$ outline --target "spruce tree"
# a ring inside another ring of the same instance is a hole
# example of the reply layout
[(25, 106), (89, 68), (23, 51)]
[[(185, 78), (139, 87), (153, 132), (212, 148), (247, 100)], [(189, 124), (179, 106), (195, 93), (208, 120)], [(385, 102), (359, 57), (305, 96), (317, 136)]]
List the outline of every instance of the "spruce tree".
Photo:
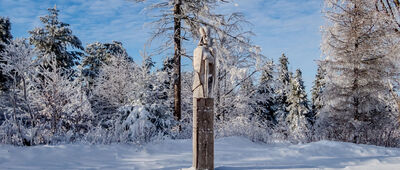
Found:
[[(53, 7), (48, 9), (49, 14), (40, 18), (41, 22), (45, 25), (41, 28), (36, 28), (28, 33), (32, 34), (30, 38), (30, 43), (34, 45), (38, 51), (39, 51), (43, 54), (38, 56), (38, 59), (45, 60), (42, 62), (49, 62), (50, 59), (45, 57), (53, 54), (56, 56), (57, 66), (68, 70), (79, 64), (79, 59), (82, 54), (81, 50), (83, 50), (82, 44), (78, 37), (72, 34), (72, 30), (69, 28), (69, 24), (59, 21), (58, 16), (59, 10), (57, 10), (55, 5), (54, 9)], [(74, 50), (68, 50), (72, 48)]]
[(290, 84), (291, 89), (288, 98), (288, 100), (290, 104), (287, 109), (288, 109), (289, 113), (287, 117), (286, 118), (287, 123), (288, 121), (289, 129), (290, 133), (292, 137), (297, 140), (303, 140), (307, 138), (307, 134), (309, 127), (309, 123), (310, 121), (308, 119), (310, 112), (307, 96), (305, 90), (304, 84), (302, 78), (302, 73), (298, 68), (294, 77)]
[(255, 97), (257, 88), (254, 84), (254, 80), (251, 78), (247, 78), (241, 85), (237, 94), (236, 98), (237, 104), (235, 104), (235, 108), (238, 114), (234, 116), (237, 116), (246, 117), (252, 119), (254, 115), (256, 106), (256, 102)]
[(164, 100), (166, 105), (170, 107), (168, 108), (173, 108), (174, 104), (174, 94), (172, 81), (173, 71), (173, 58), (171, 57), (166, 57), (166, 59), (164, 59), (162, 68), (158, 71), (161, 73), (163, 72), (166, 76), (163, 83), (163, 87), (165, 90), (164, 94), (165, 93), (163, 98), (160, 99)]
[(280, 121), (284, 121), (288, 113), (287, 107), (289, 106), (288, 97), (290, 90), (290, 76), (288, 68), (288, 63), (289, 65), (288, 59), (285, 54), (281, 54), (283, 55), (279, 58), (278, 77), (276, 85), (277, 85), (276, 89), (276, 100), (278, 104), (278, 107), (274, 117), (278, 122)]
[(91, 89), (95, 81), (95, 80), (99, 75), (100, 68), (105, 64), (109, 64), (112, 57), (114, 57), (118, 55), (128, 57), (127, 60), (133, 62), (133, 60), (128, 56), (126, 51), (121, 42), (115, 41), (111, 42), (113, 43), (103, 43), (97, 42), (90, 44), (86, 45), (85, 51), (86, 55), (83, 58), (82, 62), (83, 74), (87, 80), (88, 80), (90, 89)]
[(262, 125), (266, 125), (272, 127), (276, 122), (274, 115), (275, 109), (275, 102), (274, 81), (273, 73), (274, 71), (274, 66), (272, 61), (271, 63), (267, 63), (264, 67), (259, 84), (257, 88), (257, 91), (255, 95), (255, 117)]
[(320, 111), (324, 104), (323, 103), (322, 95), (325, 87), (325, 82), (324, 78), (326, 73), (325, 74), (325, 70), (321, 64), (319, 64), (318, 67), (317, 72), (312, 89), (311, 88), (312, 102), (312, 110), (311, 121), (314, 125), (316, 119), (318, 118)]
[[(9, 20), (9, 18), (1, 17), (0, 15), (0, 54), (4, 49), (6, 44), (10, 44), (8, 43), (12, 40), (12, 36), (10, 31), (11, 29), (11, 24)], [(0, 90), (6, 90), (7, 88), (7, 83), (10, 79), (5, 72), (4, 74), (1, 68), (0, 69)], [(4, 61), (3, 56), (0, 55), (0, 63), (6, 64)]]

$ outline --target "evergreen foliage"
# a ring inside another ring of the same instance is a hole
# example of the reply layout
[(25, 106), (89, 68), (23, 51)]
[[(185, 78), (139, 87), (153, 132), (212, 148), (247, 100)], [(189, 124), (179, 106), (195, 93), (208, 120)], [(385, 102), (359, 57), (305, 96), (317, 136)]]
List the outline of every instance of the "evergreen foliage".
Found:
[[(10, 31), (11, 29), (11, 24), (9, 18), (1, 17), (0, 15), (0, 52), (2, 52), (7, 44), (12, 40), (12, 36)], [(7, 76), (7, 73), (4, 73), (2, 69), (0, 67), (0, 91), (1, 89), (3, 91), (7, 89), (7, 83), (11, 82), (10, 81), (10, 77)], [(6, 64), (5, 63), (5, 62), (2, 55), (0, 55), (0, 63)]]
[[(78, 37), (72, 34), (72, 30), (69, 28), (69, 24), (59, 21), (58, 17), (59, 13), (55, 6), (54, 8), (49, 8), (48, 10), (49, 14), (40, 18), (41, 22), (45, 25), (41, 28), (36, 28), (28, 33), (31, 35), (30, 39), (30, 43), (34, 45), (36, 49), (41, 53), (38, 55), (38, 59), (45, 63), (52, 59), (46, 58), (48, 56), (54, 55), (56, 56), (57, 66), (66, 69), (73, 69), (73, 67), (79, 64), (79, 59), (84, 54), (80, 51), (84, 49), (81, 42)], [(69, 50), (71, 48), (74, 50)]]
[(118, 55), (126, 56), (128, 60), (132, 60), (127, 54), (126, 50), (123, 46), (121, 42), (115, 41), (111, 42), (113, 43), (103, 43), (97, 42), (90, 44), (86, 45), (85, 51), (86, 55), (84, 55), (82, 62), (83, 74), (88, 81), (90, 87), (91, 89), (96, 79), (99, 75), (99, 71), (102, 65), (107, 64), (109, 64), (112, 57), (114, 57)]
[(277, 121), (274, 116), (274, 114), (277, 108), (275, 100), (275, 89), (274, 85), (275, 85), (273, 74), (274, 76), (274, 66), (272, 62), (271, 63), (267, 63), (264, 67), (264, 71), (263, 69), (262, 72), (259, 84), (258, 83), (257, 91), (255, 95), (255, 118), (259, 121), (261, 126), (270, 128), (277, 123)]
[[(308, 100), (301, 72), (298, 68), (294, 74), (288, 70), (289, 61), (285, 54), (281, 56), (277, 65), (263, 57), (259, 47), (251, 45), (250, 32), (243, 31), (241, 24), (246, 23), (241, 13), (232, 13), (228, 15), (220, 15), (213, 12), (221, 1), (217, 0), (196, 1), (192, 0), (168, 0), (151, 4), (149, 8), (162, 14), (155, 22), (154, 35), (151, 39), (164, 37), (163, 44), (154, 52), (169, 52), (176, 39), (182, 40), (184, 46), (191, 47), (185, 42), (199, 38), (198, 27), (207, 26), (211, 31), (212, 46), (217, 60), (217, 74), (214, 91), (215, 137), (238, 135), (245, 136), (255, 141), (272, 142), (280, 141), (301, 142), (308, 142), (312, 140), (333, 140), (389, 146), (400, 146), (398, 89), (400, 72), (398, 66), (399, 52), (398, 26), (378, 2), (359, 0), (325, 0), (325, 15), (328, 22), (323, 28), (322, 52), (326, 58), (318, 63), (318, 69), (311, 92), (311, 104)], [(182, 85), (182, 117), (181, 121), (174, 121), (174, 83), (177, 79), (176, 58), (165, 58), (162, 68), (155, 68), (155, 63), (145, 50), (142, 54), (143, 59), (141, 64), (135, 63), (120, 42), (103, 43), (97, 42), (87, 45), (84, 56), (82, 52), (83, 48), (78, 37), (73, 35), (69, 25), (58, 20), (59, 10), (55, 8), (48, 9), (49, 15), (39, 18), (45, 26), (30, 31), (30, 44), (24, 39), (12, 39), (10, 32), (10, 22), (8, 18), (0, 17), (0, 83), (3, 90), (0, 94), (0, 143), (29, 146), (34, 145), (82, 141), (94, 143), (130, 143), (141, 144), (165, 137), (178, 138), (190, 138), (192, 134), (193, 99), (192, 92), (193, 72), (185, 71), (181, 73)], [(190, 51), (182, 48), (178, 55), (190, 57)], [(179, 2), (180, 15), (171, 10)], [(179, 26), (182, 34), (177, 37), (175, 26)], [(176, 25), (179, 20), (184, 25)], [(82, 64), (78, 61), (82, 57)]]
[(276, 99), (279, 105), (276, 112), (274, 117), (279, 121), (277, 122), (283, 122), (288, 114), (288, 110), (287, 109), (290, 103), (289, 104), (288, 98), (290, 91), (290, 74), (288, 68), (289, 61), (285, 54), (282, 54), (282, 55), (279, 59), (278, 76), (276, 86), (277, 84), (276, 91)]
[(310, 113), (309, 104), (305, 90), (305, 87), (302, 78), (302, 73), (298, 68), (294, 77), (290, 84), (291, 89), (288, 97), (289, 105), (287, 109), (290, 112), (286, 118), (287, 123), (288, 122), (290, 134), (293, 139), (303, 141), (308, 139), (309, 135), (310, 123)]
[(320, 116), (319, 115), (321, 109), (324, 105), (322, 96), (324, 91), (326, 82), (325, 81), (325, 77), (326, 73), (325, 70), (321, 64), (319, 65), (318, 66), (317, 73), (315, 79), (313, 83), (313, 86), (311, 90), (312, 98), (311, 96), (312, 108), (312, 117), (311, 121), (313, 125), (314, 124), (316, 119)]

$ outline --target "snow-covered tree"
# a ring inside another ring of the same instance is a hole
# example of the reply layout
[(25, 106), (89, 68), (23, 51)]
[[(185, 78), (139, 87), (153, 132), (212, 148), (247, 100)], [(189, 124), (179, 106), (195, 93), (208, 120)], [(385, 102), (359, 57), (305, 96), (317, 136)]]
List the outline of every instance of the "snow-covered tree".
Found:
[(275, 89), (274, 84), (275, 86), (274, 73), (274, 64), (271, 62), (265, 64), (264, 69), (261, 74), (261, 78), (257, 88), (257, 91), (254, 98), (256, 103), (255, 106), (255, 116), (254, 118), (259, 122), (261, 126), (268, 127), (272, 127), (276, 122), (274, 115), (275, 109)]
[[(165, 89), (163, 83), (167, 77), (167, 73), (159, 71), (153, 72), (151, 70), (153, 63), (151, 59), (146, 52), (142, 52), (143, 62), (141, 66), (136, 70), (138, 78), (134, 84), (135, 88), (133, 93), (132, 100), (129, 105), (122, 107), (125, 109), (141, 108), (143, 109), (140, 113), (128, 112), (122, 115), (122, 123), (128, 121), (129, 126), (134, 129), (125, 130), (123, 131), (130, 133), (134, 132), (128, 140), (136, 140), (136, 142), (149, 142), (152, 137), (170, 135), (170, 130), (174, 124), (173, 111), (165, 104), (166, 100), (165, 96), (168, 89)], [(135, 125), (139, 123), (143, 125)]]
[(303, 141), (308, 140), (309, 134), (310, 122), (309, 118), (310, 112), (309, 105), (304, 85), (302, 78), (302, 73), (298, 68), (295, 75), (290, 84), (291, 89), (288, 97), (289, 105), (287, 109), (289, 113), (286, 118), (287, 123), (288, 121), (290, 135), (294, 140), (299, 141)]
[(317, 72), (312, 89), (311, 90), (312, 98), (311, 96), (312, 108), (312, 117), (313, 119), (311, 121), (313, 124), (319, 115), (320, 111), (324, 104), (323, 101), (322, 96), (325, 86), (325, 75), (326, 73), (322, 65), (320, 63), (318, 66)]
[(276, 99), (278, 104), (277, 109), (275, 113), (275, 118), (278, 122), (284, 122), (285, 119), (288, 114), (288, 110), (287, 109), (290, 103), (289, 104), (288, 98), (290, 91), (290, 76), (288, 68), (289, 61), (285, 54), (281, 54), (283, 55), (279, 58), (278, 75), (276, 82)]
[[(89, 83), (91, 87), (94, 83), (95, 79), (98, 77), (100, 68), (103, 64), (108, 64), (110, 59), (111, 58), (118, 55), (128, 56), (126, 51), (121, 42), (115, 41), (111, 42), (113, 43), (103, 43), (97, 42), (90, 44), (86, 46), (85, 51), (86, 55), (83, 57), (82, 61), (83, 73), (86, 78), (89, 82)], [(130, 59), (129, 57), (126, 59)]]
[(242, 83), (236, 95), (236, 99), (237, 103), (235, 105), (235, 110), (236, 116), (240, 116), (238, 115), (244, 116), (249, 118), (253, 116), (254, 116), (256, 104), (255, 97), (257, 90), (256, 86), (254, 85), (254, 81), (252, 78), (248, 78)]
[(400, 1), (398, 0), (376, 0), (375, 3), (375, 9), (382, 14), (384, 14), (379, 17), (387, 17), (388, 21), (390, 21), (392, 25), (393, 23), (394, 29), (391, 31), (397, 32), (397, 36), (399, 36), (400, 26)]
[[(176, 138), (179, 138), (190, 139), (192, 135), (193, 107), (193, 94), (192, 90), (193, 78), (193, 72), (191, 71), (189, 72), (183, 72), (182, 75), (182, 119), (180, 123), (180, 126), (181, 130), (179, 134), (177, 134)], [(171, 96), (170, 94), (171, 98), (173, 101), (173, 95)]]
[[(163, 83), (166, 95), (165, 93), (164, 97), (164, 104), (168, 106), (169, 108), (173, 109), (174, 105), (174, 95), (173, 78), (173, 58), (169, 57), (166, 57), (168, 58), (164, 59), (162, 68), (159, 70), (157, 71), (162, 72), (163, 72), (167, 75), (166, 76)], [(188, 81), (187, 79), (182, 78), (182, 94), (184, 94), (184, 91), (186, 90), (185, 83), (187, 86)], [(185, 100), (185, 95), (183, 95), (182, 96), (182, 100)], [(181, 107), (182, 111), (185, 110), (184, 106)], [(185, 73), (182, 73), (182, 77), (184, 77)], [(190, 93), (191, 91), (191, 85), (190, 87)], [(191, 94), (185, 94), (188, 95), (192, 96), (191, 95)], [(191, 81), (190, 84), (192, 83)], [(183, 104), (185, 103), (184, 101)]]
[(32, 104), (32, 96), (30, 92), (32, 84), (28, 83), (34, 74), (36, 65), (33, 61), (34, 57), (36, 57), (36, 53), (24, 39), (18, 39), (11, 41), (7, 44), (3, 44), (4, 49), (0, 53), (4, 62), (0, 62), (0, 67), (6, 74), (7, 77), (11, 78), (11, 85), (7, 96), (2, 96), (0, 104), (4, 108), (6, 109), (4, 114), (5, 122), (4, 121), (0, 129), (5, 131), (3, 134), (2, 139), (4, 143), (8, 143), (20, 145), (31, 145), (33, 136), (32, 132), (34, 124), (35, 114)]
[[(2, 52), (5, 47), (5, 45), (9, 43), (12, 39), (12, 36), (10, 31), (11, 29), (11, 24), (9, 20), (9, 18), (1, 17), (0, 15), (0, 52)], [(8, 82), (10, 78), (5, 75), (8, 73), (4, 73), (0, 67), (0, 90), (6, 90), (7, 88), (7, 82)], [(5, 62), (2, 55), (0, 55), (0, 63), (5, 63)]]
[(54, 54), (57, 58), (57, 66), (67, 69), (71, 69), (75, 66), (79, 64), (79, 60), (83, 53), (80, 51), (84, 49), (82, 46), (81, 42), (78, 37), (72, 34), (72, 30), (69, 28), (69, 24), (59, 21), (58, 16), (59, 10), (57, 10), (55, 5), (54, 9), (53, 7), (48, 9), (49, 14), (40, 18), (41, 22), (45, 25), (41, 28), (36, 28), (28, 33), (31, 35), (30, 39), (30, 43), (34, 45), (37, 50), (41, 52), (37, 59), (45, 58), (41, 61), (48, 62), (49, 59), (44, 57)]
[(135, 82), (139, 81), (138, 72), (138, 66), (132, 61), (128, 60), (129, 56), (126, 56), (126, 54), (118, 54), (115, 56), (113, 56), (108, 59), (108, 64), (103, 64), (99, 71), (99, 76), (95, 79), (94, 86), (91, 99), (93, 110), (96, 114), (96, 120), (101, 122), (102, 126), (111, 126), (112, 122), (108, 122), (113, 119), (113, 117), (119, 107), (126, 105), (132, 102), (132, 100), (136, 100), (133, 93), (137, 87), (135, 86)]
[(0, 46), (0, 50), (3, 50), (5, 48), (4, 44), (7, 44), (13, 38), (11, 34), (11, 23), (9, 19), (10, 18), (2, 17), (0, 15), (0, 41), (2, 45)]
[[(5, 114), (6, 121), (1, 125), (1, 130), (6, 134), (2, 138), (3, 142), (19, 145), (33, 145), (47, 143), (64, 142), (68, 142), (81, 139), (88, 133), (91, 126), (92, 116), (89, 103), (84, 92), (81, 88), (81, 80), (77, 78), (73, 80), (68, 79), (70, 72), (56, 66), (55, 55), (47, 58), (54, 58), (48, 62), (45, 67), (37, 58), (37, 54), (24, 39), (16, 39), (9, 43), (1, 54), (4, 56), (5, 63), (1, 63), (0, 65), (12, 79), (12, 85), (9, 92), (9, 96), (6, 103), (2, 102), (7, 110)], [(78, 75), (75, 77), (82, 77)]]
[(398, 113), (391, 111), (389, 103), (390, 95), (390, 89), (387, 81), (394, 78), (398, 79), (399, 72), (396, 62), (399, 53), (398, 46), (398, 39), (394, 35), (393, 29), (394, 25), (386, 17), (382, 17), (382, 13), (376, 11), (375, 1), (351, 0), (325, 0), (325, 13), (328, 23), (323, 30), (322, 52), (326, 57), (324, 64), (327, 73), (325, 89), (323, 93), (323, 97), (325, 101), (324, 106), (320, 113), (318, 124), (318, 130), (322, 138), (346, 141), (360, 143), (369, 143), (381, 145), (394, 145), (389, 141), (397, 138), (393, 135), (394, 130), (398, 128), (397, 123)]
[(111, 57), (108, 64), (104, 64), (100, 69), (99, 77), (96, 79), (93, 93), (96, 98), (94, 108), (97, 114), (97, 119), (100, 124), (99, 128), (106, 131), (106, 142), (124, 142), (143, 143), (151, 141), (154, 137), (161, 136), (170, 135), (171, 128), (175, 123), (173, 119), (172, 111), (168, 106), (168, 89), (166, 89), (164, 83), (168, 78), (167, 72), (161, 71), (151, 71), (153, 63), (146, 53), (143, 53), (143, 64), (140, 66), (129, 60), (127, 56), (119, 55)]
[[(84, 90), (82, 90), (82, 83), (80, 78), (77, 78), (71, 81), (69, 78), (72, 74), (76, 74), (78, 73), (57, 66), (57, 57), (53, 54), (45, 57), (50, 59), (44, 66), (43, 62), (38, 68), (38, 74), (41, 74), (31, 83), (35, 83), (33, 91), (34, 103), (38, 107), (37, 124), (37, 129), (35, 143), (48, 143), (67, 142), (80, 139), (85, 133), (89, 132), (93, 118), (93, 115), (91, 111), (90, 103), (86, 97)], [(80, 72), (79, 74), (73, 77), (82, 77)]]

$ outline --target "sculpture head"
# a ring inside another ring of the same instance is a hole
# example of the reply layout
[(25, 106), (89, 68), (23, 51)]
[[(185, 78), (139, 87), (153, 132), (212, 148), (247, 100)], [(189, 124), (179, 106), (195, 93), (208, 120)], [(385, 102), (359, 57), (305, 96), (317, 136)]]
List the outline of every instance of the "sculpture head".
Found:
[(210, 32), (208, 28), (204, 26), (200, 27), (199, 31), (201, 36), (200, 40), (199, 45), (209, 45), (211, 44), (210, 40), (211, 40), (210, 36)]

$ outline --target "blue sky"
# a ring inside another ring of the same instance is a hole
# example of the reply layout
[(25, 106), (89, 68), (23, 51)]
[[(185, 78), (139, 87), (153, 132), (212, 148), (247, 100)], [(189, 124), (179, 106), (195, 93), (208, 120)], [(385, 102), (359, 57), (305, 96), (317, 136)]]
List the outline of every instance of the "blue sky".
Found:
[[(47, 14), (47, 9), (57, 4), (57, 7), (60, 11), (60, 20), (70, 24), (74, 34), (80, 38), (84, 46), (95, 41), (106, 42), (110, 42), (113, 40), (121, 41), (128, 52), (135, 60), (140, 62), (141, 58), (139, 54), (150, 35), (150, 28), (145, 24), (153, 19), (144, 13), (145, 4), (124, 0), (0, 0), (0, 16), (6, 16), (10, 18), (12, 23), (12, 33), (14, 37), (29, 37), (28, 31), (41, 25), (39, 17)], [(256, 34), (253, 38), (254, 43), (262, 48), (262, 54), (276, 61), (284, 52), (289, 58), (291, 72), (299, 68), (303, 71), (303, 77), (308, 92), (309, 91), (317, 69), (316, 60), (320, 59), (320, 43), (321, 39), (320, 28), (324, 22), (321, 14), (322, 0), (233, 0), (233, 2), (219, 7), (216, 11), (221, 13), (234, 12), (242, 12), (251, 23), (250, 29)], [(187, 64), (188, 60), (184, 60), (184, 69), (190, 69), (190, 64)], [(161, 62), (160, 57), (154, 59), (159, 65)]]

